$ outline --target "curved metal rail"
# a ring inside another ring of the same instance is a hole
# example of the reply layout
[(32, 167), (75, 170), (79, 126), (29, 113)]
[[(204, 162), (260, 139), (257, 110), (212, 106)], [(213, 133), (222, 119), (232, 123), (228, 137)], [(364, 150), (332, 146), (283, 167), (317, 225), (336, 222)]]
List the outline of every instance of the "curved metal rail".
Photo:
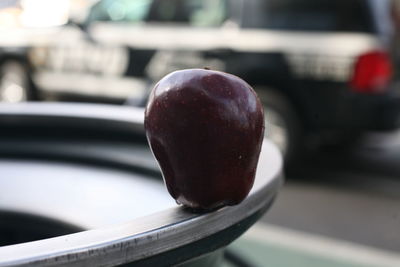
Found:
[[(138, 263), (138, 267), (154, 264), (157, 260), (167, 264), (174, 264), (214, 250), (225, 245), (233, 240), (254, 223), (269, 207), (282, 183), (282, 162), (281, 157), (276, 147), (268, 141), (264, 141), (260, 157), (254, 186), (249, 195), (241, 204), (206, 213), (194, 213), (187, 209), (179, 206), (162, 211), (146, 217), (139, 218), (124, 224), (98, 229), (37, 241), (8, 246), (0, 247), (0, 266), (113, 266), (133, 262)], [(98, 106), (74, 104), (25, 104), (21, 106), (5, 105), (0, 107), (0, 123), (18, 118), (21, 123), (25, 120), (39, 120), (67, 118), (73, 120), (101, 120), (106, 123), (112, 124), (116, 121), (125, 127), (141, 128), (143, 117), (143, 111), (132, 108), (123, 108), (106, 106), (104, 110)], [(186, 248), (186, 257), (179, 258), (180, 252)]]

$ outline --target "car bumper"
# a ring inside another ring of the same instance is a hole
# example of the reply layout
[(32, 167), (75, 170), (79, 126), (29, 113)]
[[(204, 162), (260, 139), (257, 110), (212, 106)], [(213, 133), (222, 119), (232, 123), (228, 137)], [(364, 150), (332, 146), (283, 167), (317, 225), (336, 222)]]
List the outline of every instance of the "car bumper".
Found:
[(376, 131), (392, 130), (400, 127), (400, 85), (393, 88), (389, 88), (384, 94), (369, 94), (349, 93), (351, 89), (339, 90), (334, 93), (319, 98), (315, 97), (313, 101), (318, 108), (318, 112), (314, 110), (309, 113), (312, 128), (319, 130), (350, 131), (361, 131), (378, 130)]
[(368, 128), (375, 130), (390, 130), (398, 128), (400, 125), (400, 96), (398, 96), (386, 100), (386, 101), (377, 105), (376, 110), (376, 114), (373, 121), (372, 120)]

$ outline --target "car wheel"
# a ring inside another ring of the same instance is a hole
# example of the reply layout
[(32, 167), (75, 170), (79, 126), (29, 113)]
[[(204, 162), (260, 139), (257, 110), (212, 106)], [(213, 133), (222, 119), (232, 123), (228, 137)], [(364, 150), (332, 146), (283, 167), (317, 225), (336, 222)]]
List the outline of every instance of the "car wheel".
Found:
[(6, 62), (0, 66), (0, 102), (7, 102), (12, 103), (23, 102), (29, 100), (29, 81), (27, 72), (23, 65), (17, 62), (11, 61), (13, 62)]
[(362, 142), (364, 135), (364, 133), (360, 131), (348, 131), (344, 130), (343, 132), (335, 133), (332, 134), (328, 136), (324, 135), (321, 142), (319, 149), (323, 151), (329, 150), (327, 151), (350, 151), (358, 147)]
[(301, 123), (297, 115), (288, 100), (280, 93), (270, 90), (265, 90), (257, 92), (264, 106), (265, 118), (265, 130), (264, 134), (266, 138), (272, 141), (280, 150), (284, 159), (286, 166), (295, 164), (297, 160), (302, 146), (303, 134)]

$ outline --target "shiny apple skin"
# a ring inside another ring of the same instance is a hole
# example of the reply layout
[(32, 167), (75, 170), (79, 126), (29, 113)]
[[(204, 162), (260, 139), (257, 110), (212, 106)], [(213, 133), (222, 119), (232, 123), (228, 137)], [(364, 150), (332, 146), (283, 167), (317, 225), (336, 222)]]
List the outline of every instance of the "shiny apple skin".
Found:
[(170, 194), (177, 202), (194, 209), (206, 210), (213, 209), (225, 205), (234, 205), (240, 203), (248, 194), (253, 184), (263, 138), (264, 124), (264, 117), (262, 105), (253, 89), (243, 80), (227, 73), (202, 69), (189, 69), (174, 72), (161, 79), (151, 92), (145, 112), (145, 123), (146, 135), (153, 153), (161, 169), (165, 183)]

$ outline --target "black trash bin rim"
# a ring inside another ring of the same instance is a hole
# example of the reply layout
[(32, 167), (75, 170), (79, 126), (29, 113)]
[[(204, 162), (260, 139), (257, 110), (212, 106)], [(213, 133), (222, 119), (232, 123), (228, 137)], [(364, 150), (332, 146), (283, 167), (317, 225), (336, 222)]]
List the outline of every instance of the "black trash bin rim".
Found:
[[(124, 224), (31, 242), (8, 246), (0, 247), (0, 266), (112, 266), (150, 258), (213, 236), (227, 229), (233, 229), (245, 223), (246, 219), (258, 214), (259, 216), (269, 207), (282, 183), (282, 159), (276, 147), (269, 140), (264, 140), (257, 171), (255, 184), (248, 197), (239, 205), (223, 208), (213, 212), (198, 214), (179, 206), (128, 222)], [(38, 103), (25, 103), (23, 104), (8, 104), (0, 105), (0, 125), (4, 120), (22, 122), (29, 120), (64, 119), (88, 121), (93, 120), (100, 121), (128, 129), (143, 130), (143, 109), (105, 105), (78, 104)], [(228, 238), (225, 242), (233, 241)]]

